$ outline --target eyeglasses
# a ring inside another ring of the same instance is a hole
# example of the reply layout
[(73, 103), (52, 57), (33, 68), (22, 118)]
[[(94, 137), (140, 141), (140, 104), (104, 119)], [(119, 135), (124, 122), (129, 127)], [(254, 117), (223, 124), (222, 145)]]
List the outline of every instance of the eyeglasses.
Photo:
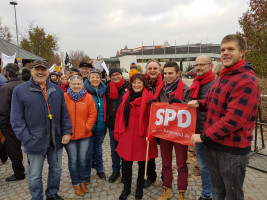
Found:
[(78, 75), (73, 75), (75, 76), (71, 76), (70, 79), (71, 80), (82, 80), (82, 77)]
[(202, 67), (206, 65), (210, 64), (212, 63), (207, 63), (203, 64), (205, 63), (201, 63), (199, 64), (195, 64), (194, 67), (199, 67), (197, 66)]
[(115, 75), (114, 73), (110, 76), (113, 77), (121, 75), (120, 73), (116, 73)]

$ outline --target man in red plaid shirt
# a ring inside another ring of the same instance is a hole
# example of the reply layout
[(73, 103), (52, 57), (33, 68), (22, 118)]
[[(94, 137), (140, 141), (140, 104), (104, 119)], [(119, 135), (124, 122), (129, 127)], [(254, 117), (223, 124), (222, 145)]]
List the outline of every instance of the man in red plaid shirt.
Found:
[(200, 110), (206, 111), (206, 120), (204, 124), (204, 128), (202, 134), (193, 134), (191, 138), (192, 144), (203, 142), (206, 146), (206, 156), (210, 171), (212, 186), (217, 200), (232, 199), (238, 200), (244, 198), (242, 187), (244, 182), (246, 167), (249, 160), (249, 155), (251, 148), (251, 143), (253, 139), (253, 133), (260, 95), (257, 78), (252, 66), (244, 61), (246, 46), (246, 41), (239, 35), (232, 34), (224, 37), (221, 43), (221, 60), (224, 66), (219, 77), (211, 87), (206, 97), (202, 100), (194, 100), (189, 102), (188, 105), (194, 107), (199, 107)]

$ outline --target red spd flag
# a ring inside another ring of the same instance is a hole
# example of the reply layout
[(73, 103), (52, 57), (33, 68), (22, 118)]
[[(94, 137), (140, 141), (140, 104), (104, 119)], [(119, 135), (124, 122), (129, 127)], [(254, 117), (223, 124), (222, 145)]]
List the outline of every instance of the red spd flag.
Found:
[(179, 143), (185, 145), (192, 145), (190, 141), (191, 135), (195, 133), (196, 121), (197, 118), (196, 113), (196, 108), (189, 107), (187, 104), (177, 103), (170, 104), (168, 103), (152, 103), (150, 113), (149, 126), (148, 133), (148, 137), (158, 137), (167, 140)]

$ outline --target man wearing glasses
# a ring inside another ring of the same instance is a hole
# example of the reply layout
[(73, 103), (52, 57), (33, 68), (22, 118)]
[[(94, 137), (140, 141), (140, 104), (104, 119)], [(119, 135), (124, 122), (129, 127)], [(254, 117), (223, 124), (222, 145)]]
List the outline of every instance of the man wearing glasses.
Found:
[(119, 68), (111, 68), (109, 74), (111, 80), (109, 84), (107, 85), (106, 94), (107, 108), (106, 115), (106, 119), (105, 123), (109, 129), (110, 143), (111, 148), (112, 166), (113, 174), (109, 177), (108, 181), (111, 183), (115, 182), (119, 177), (120, 175), (120, 158), (115, 150), (118, 144), (118, 143), (114, 138), (114, 127), (115, 123), (116, 113), (122, 101), (122, 97), (128, 90), (128, 81), (125, 81), (122, 75), (121, 69)]
[[(191, 84), (190, 90), (192, 91), (191, 95), (192, 99), (204, 99), (209, 89), (214, 82), (215, 75), (212, 71), (213, 66), (212, 61), (210, 57), (206, 55), (202, 55), (198, 57), (197, 57), (195, 61), (195, 65), (194, 65), (197, 76), (194, 80), (192, 86)], [(197, 143), (195, 146), (197, 159), (201, 174), (202, 185), (202, 189), (201, 196), (198, 200), (211, 200), (212, 198), (212, 189), (209, 171), (208, 166), (206, 159), (205, 152), (205, 146), (201, 143)], [(206, 112), (204, 112), (198, 111), (197, 113), (196, 134), (200, 134), (203, 130), (203, 126), (206, 118)]]

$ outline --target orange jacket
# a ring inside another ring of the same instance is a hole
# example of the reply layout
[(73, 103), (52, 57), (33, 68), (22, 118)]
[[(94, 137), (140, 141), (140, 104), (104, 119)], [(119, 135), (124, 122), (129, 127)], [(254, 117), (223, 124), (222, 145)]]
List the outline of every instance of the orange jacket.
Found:
[(91, 130), (97, 118), (97, 111), (96, 109), (94, 100), (91, 94), (87, 93), (80, 99), (77, 101), (75, 103), (71, 96), (67, 93), (64, 94), (66, 104), (69, 112), (70, 117), (72, 124), (72, 131), (73, 133), (71, 137), (71, 140), (75, 140), (90, 137), (92, 134)]

